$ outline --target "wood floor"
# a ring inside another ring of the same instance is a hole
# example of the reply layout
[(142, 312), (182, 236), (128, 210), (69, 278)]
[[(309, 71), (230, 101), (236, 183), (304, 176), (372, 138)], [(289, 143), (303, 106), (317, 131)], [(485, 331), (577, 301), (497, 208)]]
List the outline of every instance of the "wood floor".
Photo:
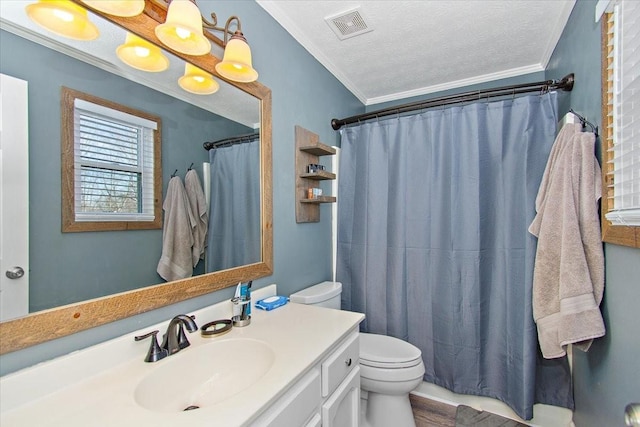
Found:
[(416, 424), (416, 427), (455, 427), (456, 406), (454, 406), (442, 403), (410, 394), (410, 399)]

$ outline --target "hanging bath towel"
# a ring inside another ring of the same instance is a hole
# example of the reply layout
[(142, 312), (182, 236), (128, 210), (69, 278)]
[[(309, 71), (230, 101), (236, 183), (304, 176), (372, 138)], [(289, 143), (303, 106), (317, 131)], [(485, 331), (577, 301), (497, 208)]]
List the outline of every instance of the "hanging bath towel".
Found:
[(600, 233), (598, 202), (601, 196), (601, 181), (600, 168), (594, 154), (595, 134), (582, 132), (580, 124), (566, 124), (558, 134), (550, 155), (536, 201), (536, 215), (528, 231), (538, 237), (538, 242), (534, 269), (533, 292), (533, 315), (537, 326), (539, 342), (543, 356), (548, 359), (560, 357), (566, 355), (566, 345), (573, 344), (584, 351), (588, 351), (593, 339), (605, 335), (605, 327), (599, 307), (604, 289), (604, 257)]
[(176, 176), (169, 181), (166, 197), (163, 204), (164, 216), (162, 255), (157, 267), (158, 274), (167, 281), (171, 281), (191, 277), (193, 273), (192, 258), (193, 235), (192, 231), (197, 221), (191, 210), (185, 189), (181, 179)]
[(196, 218), (195, 227), (192, 228), (193, 241), (192, 252), (192, 256), (193, 268), (197, 265), (200, 259), (204, 257), (206, 242), (206, 238), (208, 227), (208, 218), (206, 200), (197, 172), (193, 169), (190, 169), (185, 176), (185, 188), (191, 211)]

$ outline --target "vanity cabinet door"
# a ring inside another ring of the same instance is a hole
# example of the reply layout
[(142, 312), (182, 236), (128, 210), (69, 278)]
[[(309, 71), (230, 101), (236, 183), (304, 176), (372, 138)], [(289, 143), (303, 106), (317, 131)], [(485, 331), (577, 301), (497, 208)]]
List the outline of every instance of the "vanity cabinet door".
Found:
[(358, 427), (359, 423), (360, 407), (360, 378), (359, 374), (360, 370), (359, 366), (356, 366), (342, 383), (330, 397), (326, 400), (322, 406), (322, 427)]
[(321, 399), (320, 394), (320, 372), (317, 367), (308, 373), (291, 388), (255, 422), (251, 426), (256, 427), (297, 427), (305, 425), (307, 421), (311, 419), (314, 412), (316, 412)]

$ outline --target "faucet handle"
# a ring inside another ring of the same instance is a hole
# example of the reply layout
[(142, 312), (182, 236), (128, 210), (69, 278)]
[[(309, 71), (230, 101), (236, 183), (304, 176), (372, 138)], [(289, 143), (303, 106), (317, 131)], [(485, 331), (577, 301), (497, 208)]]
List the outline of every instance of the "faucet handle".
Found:
[(149, 337), (151, 337), (151, 344), (149, 348), (148, 352), (144, 360), (146, 362), (155, 362), (164, 358), (168, 355), (168, 351), (160, 347), (157, 341), (157, 335), (160, 331), (156, 330), (146, 334), (134, 337), (134, 341), (140, 341)]

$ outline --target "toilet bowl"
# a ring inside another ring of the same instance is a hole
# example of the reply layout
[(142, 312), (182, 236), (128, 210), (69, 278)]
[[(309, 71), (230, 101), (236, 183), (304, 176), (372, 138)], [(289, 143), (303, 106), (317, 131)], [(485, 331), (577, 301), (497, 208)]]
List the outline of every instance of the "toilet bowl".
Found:
[[(359, 361), (362, 394), (367, 399), (362, 404), (360, 425), (368, 427), (416, 427), (409, 399), (409, 392), (416, 388), (422, 381), (425, 369), (420, 350), (411, 344), (397, 338), (377, 334), (361, 333)], [(341, 282), (323, 282), (290, 295), (290, 302), (340, 309), (340, 298), (342, 287)]]

